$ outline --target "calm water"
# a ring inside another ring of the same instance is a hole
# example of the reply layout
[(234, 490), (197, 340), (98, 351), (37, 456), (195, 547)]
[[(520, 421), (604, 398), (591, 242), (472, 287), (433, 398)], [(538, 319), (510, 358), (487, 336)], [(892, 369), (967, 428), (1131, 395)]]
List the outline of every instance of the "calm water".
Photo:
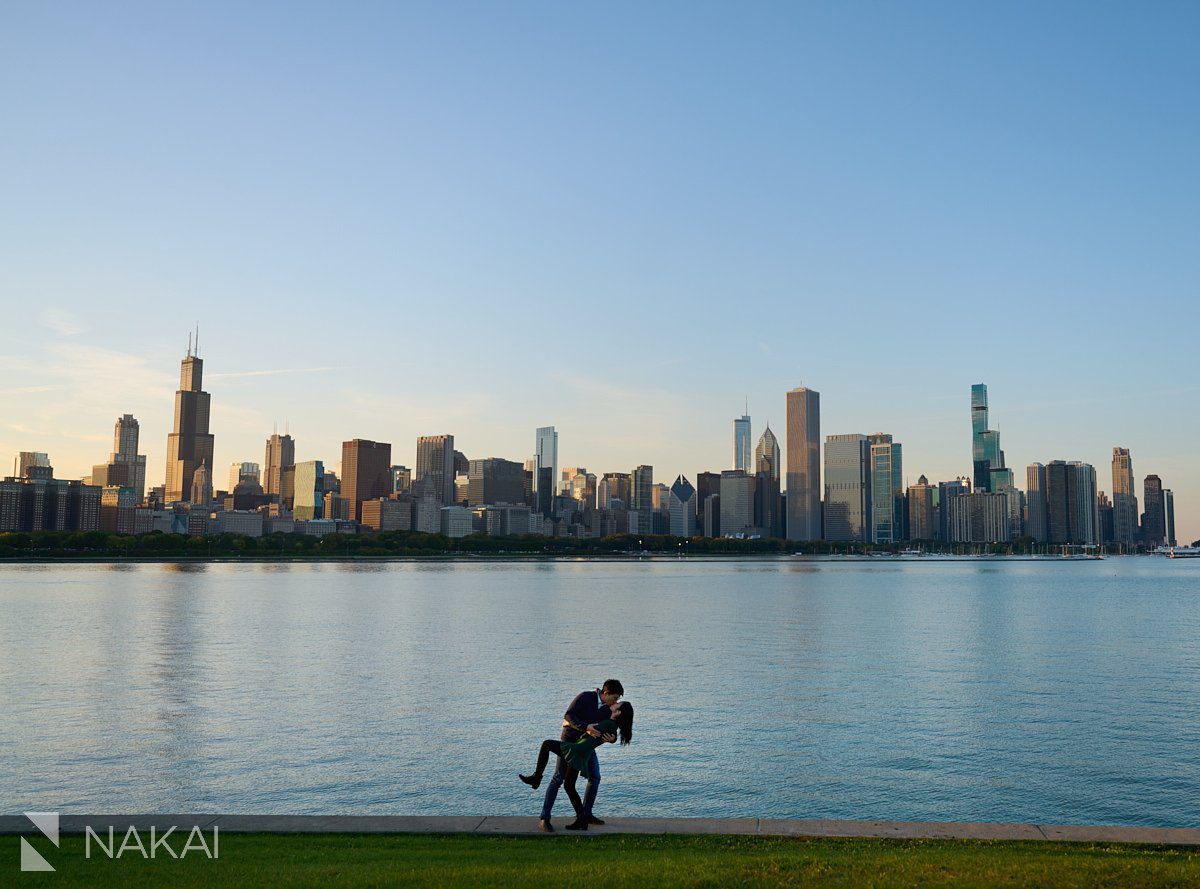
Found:
[[(603, 780), (596, 812), (605, 815), (824, 817), (1200, 826), (1200, 608), (1200, 563), (1145, 557), (1082, 563), (756, 560), (464, 564), (0, 566), (0, 811), (478, 814), (536, 814), (540, 796), (517, 781), (575, 693), (612, 676), (622, 680), (637, 711), (633, 746), (601, 748)], [(569, 802), (560, 794), (558, 817), (568, 816)]]

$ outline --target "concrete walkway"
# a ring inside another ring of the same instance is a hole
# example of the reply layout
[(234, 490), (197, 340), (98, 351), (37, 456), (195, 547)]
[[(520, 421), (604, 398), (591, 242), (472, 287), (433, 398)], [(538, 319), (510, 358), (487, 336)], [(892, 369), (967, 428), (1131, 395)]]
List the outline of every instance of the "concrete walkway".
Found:
[[(1115, 826), (1081, 826), (940, 822), (863, 821), (820, 819), (803, 820), (746, 818), (717, 819), (699, 818), (615, 818), (582, 834), (563, 830), (568, 818), (557, 820), (555, 836), (589, 836), (611, 834), (712, 834), (809, 837), (929, 838), (987, 840), (1044, 840), (1086, 842), (1109, 842), (1200, 846), (1200, 829)], [(311, 833), (468, 833), (478, 835), (541, 835), (535, 817), (499, 816), (322, 816), (190, 814), (168, 815), (67, 815), (60, 816), (60, 833), (82, 834), (86, 825), (106, 837), (110, 824), (122, 836), (132, 824), (141, 834), (154, 826), (159, 833), (174, 825), (185, 834), (195, 825), (206, 831), (218, 826), (221, 832)], [(37, 834), (37, 828), (23, 815), (0, 816), (0, 834)]]

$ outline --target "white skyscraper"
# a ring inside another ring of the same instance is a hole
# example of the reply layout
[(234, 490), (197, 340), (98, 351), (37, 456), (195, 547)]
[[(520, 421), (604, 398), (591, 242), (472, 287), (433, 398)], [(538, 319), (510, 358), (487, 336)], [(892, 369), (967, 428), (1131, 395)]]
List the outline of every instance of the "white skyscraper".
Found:
[(753, 453), (751, 435), (751, 419), (748, 413), (733, 421), (734, 430), (733, 445), (734, 455), (733, 466), (734, 470), (741, 470), (749, 474), (754, 474)]

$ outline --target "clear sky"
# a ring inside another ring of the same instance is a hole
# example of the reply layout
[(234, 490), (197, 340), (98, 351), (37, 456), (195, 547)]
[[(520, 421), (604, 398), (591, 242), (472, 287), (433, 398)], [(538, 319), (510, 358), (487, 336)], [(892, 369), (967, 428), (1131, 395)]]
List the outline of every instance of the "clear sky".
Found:
[(1200, 538), (1200, 382), (1196, 352), (1200, 289), (1200, 3), (373, 4), (366, 3), (7, 3), (0, 22), (0, 455), (46, 450), (61, 477), (80, 476), (107, 456), (117, 415), (138, 416), (150, 483), (161, 483), (179, 361), (198, 320), (220, 483), (234, 460), (260, 461), (274, 422), (289, 422), (300, 459), (340, 460), (340, 441), (357, 436), (394, 442), (394, 460), (413, 465), (416, 435), (451, 432), (467, 456), (530, 457), (535, 426), (558, 426), (561, 464), (602, 472), (653, 463), (657, 482), (732, 463), (732, 421), (748, 396), (755, 441), (768, 419), (783, 439), (785, 390), (802, 384), (822, 392), (822, 434), (888, 431), (904, 444), (905, 475), (939, 480), (970, 472), (969, 385), (986, 381), (1009, 466), (1061, 458), (1095, 463), (1101, 488), (1111, 491), (1110, 448), (1131, 447), (1137, 480), (1154, 471), (1175, 491), (1180, 538)]

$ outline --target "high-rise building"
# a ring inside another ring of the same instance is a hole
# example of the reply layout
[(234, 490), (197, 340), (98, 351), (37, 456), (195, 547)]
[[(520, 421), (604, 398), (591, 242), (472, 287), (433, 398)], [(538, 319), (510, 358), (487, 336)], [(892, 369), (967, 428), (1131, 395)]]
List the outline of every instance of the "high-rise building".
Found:
[(971, 479), (967, 477), (960, 477), (951, 481), (939, 482), (937, 486), (937, 500), (935, 504), (935, 510), (937, 514), (938, 539), (947, 541), (951, 540), (950, 515), (950, 498), (971, 493)]
[(683, 475), (679, 475), (670, 489), (669, 505), (670, 523), (669, 529), (671, 536), (692, 538), (696, 532), (696, 524), (695, 489)]
[(726, 536), (749, 535), (755, 533), (754, 504), (754, 489), (755, 479), (742, 470), (726, 470), (721, 473), (721, 492), (719, 500), (721, 535)]
[(776, 437), (770, 428), (768, 423), (758, 442), (755, 452), (754, 471), (756, 475), (768, 472), (777, 484), (782, 479), (782, 456), (780, 447)]
[[(139, 423), (131, 414), (125, 414), (116, 421), (114, 429), (114, 448), (107, 463), (94, 465), (90, 483), (101, 487), (116, 486), (132, 489), (138, 503), (142, 503), (145, 493), (146, 456), (138, 454), (139, 440)], [(123, 498), (128, 499), (128, 495), (124, 493)]]
[(1143, 484), (1143, 511), (1141, 525), (1142, 537), (1148, 547), (1163, 546), (1167, 538), (1165, 508), (1162, 482), (1158, 475), (1146, 475)]
[(195, 506), (199, 506), (207, 509), (213, 499), (214, 493), (212, 481), (212, 475), (205, 459), (194, 472), (188, 502)]
[[(52, 477), (52, 467), (49, 461), (48, 454), (43, 452), (19, 452), (14, 461), (13, 478), (20, 479), (43, 477), (48, 478)], [(36, 472), (31, 474), (30, 469), (50, 470), (48, 472)]]
[(744, 471), (749, 475), (755, 471), (751, 461), (752, 457), (751, 418), (746, 414), (739, 418), (735, 418), (733, 422), (733, 468)]
[(950, 497), (947, 503), (949, 540), (956, 542), (983, 543), (998, 543), (1010, 540), (1009, 514), (1009, 498), (1007, 493), (977, 492)]
[(309, 521), (323, 518), (325, 493), (324, 485), (325, 473), (323, 462), (318, 459), (294, 464), (293, 485), (293, 516), (296, 521)]
[(787, 504), (786, 530), (788, 539), (800, 541), (817, 540), (821, 539), (821, 484), (820, 411), (819, 392), (801, 387), (789, 391), (786, 396)]
[(866, 436), (861, 434), (839, 434), (825, 437), (825, 454), (824, 539), (830, 541), (866, 541), (870, 536), (871, 476), (870, 467), (870, 446)]
[(934, 509), (934, 495), (936, 489), (930, 486), (925, 475), (921, 475), (916, 485), (909, 486), (907, 493), (908, 521), (908, 538), (914, 540), (933, 540), (936, 533)]
[(228, 491), (232, 492), (240, 484), (247, 483), (260, 484), (260, 465), (252, 462), (236, 462), (231, 464), (229, 472)]
[(1094, 467), (1083, 462), (1055, 460), (1046, 465), (1047, 538), (1050, 543), (1091, 545), (1098, 543), (1098, 506)]
[[(701, 472), (697, 475), (696, 488), (696, 502), (698, 526), (705, 536), (714, 537), (720, 536), (719, 498), (721, 473)], [(718, 506), (714, 509), (708, 509), (707, 504), (711, 497)], [(710, 517), (706, 522), (705, 515)]]
[(1099, 491), (1097, 495), (1097, 543), (1105, 545), (1111, 544), (1115, 541), (1114, 530), (1113, 509), (1112, 504), (1105, 491)]
[(974, 487), (977, 492), (988, 492), (997, 490), (992, 477), (994, 471), (1004, 468), (1004, 454), (1000, 447), (999, 432), (988, 429), (989, 422), (988, 409), (988, 394), (986, 384), (972, 384), (971, 392), (972, 449), (974, 474)]
[(653, 466), (643, 464), (638, 466), (631, 474), (632, 478), (631, 491), (631, 503), (628, 508), (638, 511), (639, 517), (650, 514), (654, 510), (653, 473)]
[(393, 494), (402, 494), (407, 493), (411, 490), (412, 484), (412, 471), (407, 467), (400, 465), (395, 465), (390, 467), (391, 489)]
[(595, 509), (597, 505), (597, 477), (580, 466), (571, 477), (569, 486), (564, 489), (564, 493), (568, 494), (573, 499), (581, 504), (581, 508), (586, 512)]
[(266, 441), (264, 461), (264, 474), (263, 483), (264, 493), (280, 498), (283, 492), (282, 479), (283, 469), (295, 465), (295, 444), (290, 434), (280, 435), (274, 432)]
[(1136, 542), (1139, 535), (1138, 520), (1138, 507), (1130, 449), (1114, 446), (1112, 460), (1114, 526), (1115, 542), (1119, 544), (1130, 545)]
[(1170, 489), (1163, 490), (1164, 504), (1164, 510), (1166, 526), (1166, 539), (1167, 545), (1173, 547), (1177, 545), (1175, 526), (1174, 501), (1173, 491)]
[(1026, 484), (1025, 534), (1037, 542), (1048, 542), (1046, 483), (1046, 467), (1040, 463), (1032, 463), (1027, 466)]
[(437, 497), (442, 506), (455, 504), (455, 493), (454, 484), (455, 474), (454, 439), (453, 435), (444, 435), (422, 436), (418, 438), (415, 472), (415, 487), (420, 488), (420, 493), (427, 493)]
[(364, 501), (386, 497), (390, 492), (391, 444), (360, 439), (342, 442), (342, 475), (340, 496), (347, 501), (349, 520), (361, 523), (361, 506)]
[(468, 482), (468, 504), (473, 507), (500, 504), (520, 505), (524, 503), (524, 469), (522, 464), (500, 458), (483, 458), (469, 461)]
[(632, 479), (631, 474), (627, 473), (610, 473), (604, 474), (598, 484), (598, 506), (602, 509), (608, 509), (612, 500), (619, 500), (626, 509), (630, 508)]
[(176, 391), (173, 432), (168, 435), (164, 500), (167, 504), (189, 501), (197, 469), (203, 464), (212, 469), (215, 437), (209, 432), (210, 408), (210, 394), (202, 390), (203, 360), (193, 350), (190, 338), (187, 356), (181, 362), (180, 389)]
[(878, 544), (894, 543), (905, 539), (904, 521), (905, 513), (901, 444), (894, 442), (891, 434), (878, 433), (867, 436), (870, 450), (871, 484), (871, 542)]
[[(557, 494), (558, 462), (558, 435), (554, 426), (538, 427), (535, 432), (535, 470), (534, 474), (535, 486), (535, 492), (538, 496), (539, 504), (544, 496), (551, 500)], [(546, 468), (550, 470), (550, 482), (551, 488), (548, 493), (542, 492), (540, 480), (542, 477), (541, 470)]]

